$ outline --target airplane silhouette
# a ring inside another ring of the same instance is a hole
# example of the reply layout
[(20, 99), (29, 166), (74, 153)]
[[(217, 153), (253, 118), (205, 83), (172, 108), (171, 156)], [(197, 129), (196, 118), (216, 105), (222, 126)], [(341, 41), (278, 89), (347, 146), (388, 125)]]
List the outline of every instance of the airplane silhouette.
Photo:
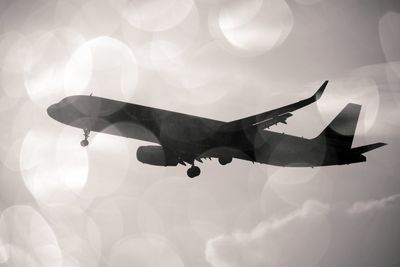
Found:
[(200, 168), (194, 164), (208, 158), (218, 158), (220, 164), (224, 165), (230, 163), (233, 158), (255, 162), (279, 166), (311, 167), (349, 164), (367, 161), (364, 153), (387, 144), (378, 143), (352, 148), (352, 144), (361, 106), (350, 102), (316, 138), (308, 139), (271, 131), (265, 129), (280, 123), (285, 123), (288, 118), (292, 116), (291, 112), (311, 104), (321, 97), (328, 83), (326, 80), (313, 96), (295, 103), (248, 117), (228, 122), (221, 121), (175, 112), (93, 96), (81, 95), (70, 96), (63, 99), (59, 102), (48, 107), (47, 112), (50, 117), (64, 124), (83, 129), (84, 135), (81, 145), (85, 147), (89, 144), (88, 139), (91, 131), (104, 133), (151, 142), (157, 145), (140, 146), (137, 150), (137, 159), (142, 163), (161, 166), (191, 165), (186, 174), (192, 178), (200, 175)]

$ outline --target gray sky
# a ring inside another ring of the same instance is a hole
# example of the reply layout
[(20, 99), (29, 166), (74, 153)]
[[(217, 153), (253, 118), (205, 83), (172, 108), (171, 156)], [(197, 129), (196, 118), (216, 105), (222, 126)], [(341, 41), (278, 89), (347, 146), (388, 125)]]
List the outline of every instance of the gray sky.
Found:
[[(400, 93), (400, 2), (395, 0), (178, 0), (171, 1), (84, 0), (0, 0), (0, 121), (3, 129), (0, 134), (0, 266), (78, 267), (83, 266), (189, 266), (193, 267), (318, 266), (398, 266), (400, 241), (399, 119)], [(235, 160), (229, 165), (221, 167), (215, 159), (201, 164), (202, 175), (195, 179), (186, 179), (186, 167), (163, 168), (140, 164), (135, 157), (137, 147), (146, 143), (103, 134), (92, 134), (87, 150), (80, 147), (81, 131), (58, 123), (47, 116), (46, 108), (67, 95), (89, 94), (227, 121), (233, 120), (297, 101), (312, 94), (326, 78), (331, 81), (319, 103), (295, 112), (288, 125), (276, 126), (272, 130), (310, 138), (316, 136), (348, 102), (362, 104), (362, 110), (353, 146), (386, 141), (387, 146), (368, 153), (366, 163), (333, 167), (298, 169), (274, 167)]]

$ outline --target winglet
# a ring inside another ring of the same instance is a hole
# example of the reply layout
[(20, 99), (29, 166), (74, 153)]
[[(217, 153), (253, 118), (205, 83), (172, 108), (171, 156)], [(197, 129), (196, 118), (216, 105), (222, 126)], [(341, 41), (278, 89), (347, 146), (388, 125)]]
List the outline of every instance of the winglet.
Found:
[(319, 100), (323, 93), (329, 81), (327, 80), (326, 80), (317, 91), (313, 96), (312, 98), (316, 99), (314, 100)]

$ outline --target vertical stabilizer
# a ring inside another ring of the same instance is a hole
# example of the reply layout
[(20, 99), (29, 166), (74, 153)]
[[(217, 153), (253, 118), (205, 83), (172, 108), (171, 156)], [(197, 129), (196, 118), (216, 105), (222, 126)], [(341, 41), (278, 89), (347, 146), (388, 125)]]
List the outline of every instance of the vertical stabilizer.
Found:
[(361, 105), (350, 103), (345, 106), (345, 107), (334, 119), (317, 138), (322, 138), (328, 143), (350, 149), (352, 144), (358, 120), (361, 108)]

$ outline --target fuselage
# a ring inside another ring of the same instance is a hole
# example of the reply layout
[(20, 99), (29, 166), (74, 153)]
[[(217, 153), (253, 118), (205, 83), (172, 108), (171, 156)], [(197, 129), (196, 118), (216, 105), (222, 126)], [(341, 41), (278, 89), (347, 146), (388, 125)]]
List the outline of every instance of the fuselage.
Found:
[(338, 164), (338, 153), (349, 155), (349, 150), (341, 151), (323, 140), (315, 139), (310, 139), (269, 131), (255, 127), (241, 129), (232, 131), (223, 129), (224, 122), (181, 113), (91, 96), (78, 95), (65, 98), (58, 103), (48, 107), (48, 114), (54, 119), (64, 124), (83, 129), (126, 137), (159, 144), (168, 152), (178, 154), (184, 159), (192, 160), (204, 157), (220, 157), (228, 151), (233, 157), (268, 164), (282, 166), (317, 166)]

